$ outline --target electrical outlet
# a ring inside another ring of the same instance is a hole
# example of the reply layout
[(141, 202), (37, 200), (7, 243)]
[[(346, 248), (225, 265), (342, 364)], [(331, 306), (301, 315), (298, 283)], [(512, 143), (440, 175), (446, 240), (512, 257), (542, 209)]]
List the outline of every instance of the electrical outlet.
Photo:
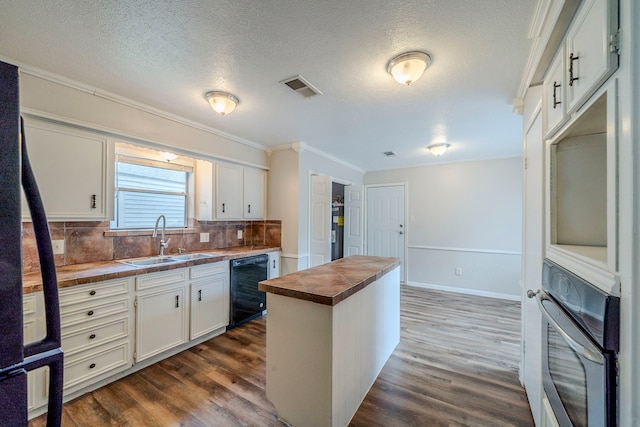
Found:
[(243, 238), (243, 230), (237, 230), (237, 237), (239, 240)]
[(209, 233), (200, 233), (200, 243), (209, 242)]
[(52, 240), (51, 242), (52, 244), (53, 255), (60, 254), (64, 254), (64, 240)]
[(460, 276), (462, 275), (462, 268), (460, 267), (456, 267), (455, 270), (455, 275)]

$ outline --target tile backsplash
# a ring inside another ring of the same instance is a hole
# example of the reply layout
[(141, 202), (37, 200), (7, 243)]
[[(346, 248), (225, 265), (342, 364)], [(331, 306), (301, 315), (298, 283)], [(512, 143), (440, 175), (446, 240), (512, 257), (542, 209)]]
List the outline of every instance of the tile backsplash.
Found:
[[(109, 222), (49, 222), (51, 240), (64, 240), (64, 253), (54, 255), (55, 266), (61, 266), (157, 255), (159, 251), (160, 236), (155, 238), (151, 237), (151, 230), (112, 231), (109, 226)], [(165, 237), (172, 238), (164, 254), (176, 254), (181, 248), (188, 252), (202, 250), (252, 245), (259, 246), (281, 246), (281, 221), (275, 220), (245, 221), (194, 221), (189, 228), (166, 230)], [(35, 238), (31, 222), (22, 222), (23, 271), (27, 273), (40, 270)], [(209, 242), (200, 242), (201, 233), (208, 233)], [(238, 239), (238, 231), (242, 231), (242, 238)]]

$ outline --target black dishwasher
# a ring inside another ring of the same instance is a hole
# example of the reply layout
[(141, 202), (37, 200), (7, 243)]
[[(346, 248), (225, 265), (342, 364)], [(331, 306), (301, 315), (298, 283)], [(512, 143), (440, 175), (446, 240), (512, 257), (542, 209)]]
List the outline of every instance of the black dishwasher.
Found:
[(230, 310), (230, 323), (227, 329), (231, 329), (249, 321), (261, 315), (266, 308), (266, 293), (258, 289), (258, 283), (267, 279), (268, 263), (268, 254), (260, 255), (233, 260), (231, 261)]

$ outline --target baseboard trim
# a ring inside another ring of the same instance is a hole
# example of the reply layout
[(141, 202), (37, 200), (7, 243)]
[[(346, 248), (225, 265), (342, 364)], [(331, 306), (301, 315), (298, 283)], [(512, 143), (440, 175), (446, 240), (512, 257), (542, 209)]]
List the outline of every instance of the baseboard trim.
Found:
[(456, 293), (479, 296), (513, 301), (519, 301), (521, 300), (520, 296), (479, 290), (455, 287), (417, 282), (408, 281), (407, 286), (437, 290), (448, 292)]

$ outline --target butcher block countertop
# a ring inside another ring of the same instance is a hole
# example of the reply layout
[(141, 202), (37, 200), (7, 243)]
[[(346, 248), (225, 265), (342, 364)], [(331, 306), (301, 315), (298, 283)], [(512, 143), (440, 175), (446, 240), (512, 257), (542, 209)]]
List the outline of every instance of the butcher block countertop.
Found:
[[(111, 261), (80, 264), (58, 267), (56, 269), (58, 288), (64, 288), (83, 284), (92, 283), (119, 278), (140, 275), (148, 273), (205, 264), (263, 254), (280, 250), (280, 247), (256, 246), (243, 246), (231, 248), (208, 250), (200, 250), (196, 252), (214, 255), (212, 257), (144, 267), (136, 267), (117, 261)], [(42, 291), (42, 279), (39, 271), (23, 275), (23, 293), (28, 294), (34, 292)]]
[(269, 280), (259, 282), (259, 289), (266, 292), (321, 304), (333, 306), (366, 287), (400, 265), (400, 260), (395, 258), (355, 255)]

